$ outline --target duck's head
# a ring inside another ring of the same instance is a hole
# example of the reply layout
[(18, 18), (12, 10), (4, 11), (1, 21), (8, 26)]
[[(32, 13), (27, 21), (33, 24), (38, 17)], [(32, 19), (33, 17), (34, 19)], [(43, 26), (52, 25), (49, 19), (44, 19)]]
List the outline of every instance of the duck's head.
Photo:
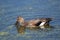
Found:
[(17, 21), (20, 25), (24, 24), (24, 18), (20, 16), (18, 18), (17, 16)]
[(17, 16), (17, 21), (23, 23), (24, 21), (24, 17), (23, 19), (20, 15), (18, 18)]

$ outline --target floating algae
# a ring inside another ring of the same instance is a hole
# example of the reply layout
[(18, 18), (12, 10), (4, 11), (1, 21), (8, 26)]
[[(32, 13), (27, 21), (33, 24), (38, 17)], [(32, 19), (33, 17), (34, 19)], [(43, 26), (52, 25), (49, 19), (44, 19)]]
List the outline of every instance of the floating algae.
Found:
[(10, 25), (12, 26), (8, 26), (9, 29), (12, 29), (14, 25)]
[(11, 30), (14, 26), (15, 25), (11, 25), (2, 30), (3, 31)]
[(10, 33), (7, 32), (0, 32), (0, 35), (6, 35)]

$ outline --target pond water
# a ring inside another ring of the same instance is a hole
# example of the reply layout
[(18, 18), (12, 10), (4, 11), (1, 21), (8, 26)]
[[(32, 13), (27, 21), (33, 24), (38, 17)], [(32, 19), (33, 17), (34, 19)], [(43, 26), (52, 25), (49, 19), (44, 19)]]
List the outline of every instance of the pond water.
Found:
[[(0, 40), (60, 40), (60, 0), (0, 0)], [(24, 32), (26, 33), (22, 35), (18, 33), (16, 27), (15, 28), (14, 23), (16, 22), (16, 18), (19, 16), (22, 16), (24, 19), (28, 21), (29, 20), (37, 18), (47, 18), (48, 17), (53, 18), (53, 21), (50, 22), (50, 25), (54, 27), (54, 29), (50, 31), (44, 31), (40, 30), (36, 31), (38, 30), (34, 31), (33, 29), (33, 31), (28, 29)]]

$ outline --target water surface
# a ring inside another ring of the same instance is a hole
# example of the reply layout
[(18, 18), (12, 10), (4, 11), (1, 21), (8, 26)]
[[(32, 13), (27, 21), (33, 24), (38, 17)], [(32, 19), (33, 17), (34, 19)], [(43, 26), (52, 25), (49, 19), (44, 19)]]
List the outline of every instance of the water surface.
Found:
[[(60, 40), (60, 0), (0, 0), (0, 40)], [(32, 31), (27, 29), (25, 33), (26, 34), (20, 35), (22, 34), (18, 34), (18, 33), (15, 26), (14, 25), (14, 24), (16, 20), (17, 16), (22, 16), (25, 20), (29, 20), (37, 18), (45, 18), (49, 17), (53, 18), (53, 21), (50, 22), (50, 25), (54, 26), (54, 29), (51, 31), (46, 31), (48, 32), (44, 31), (39, 31), (41, 30), (37, 31)]]

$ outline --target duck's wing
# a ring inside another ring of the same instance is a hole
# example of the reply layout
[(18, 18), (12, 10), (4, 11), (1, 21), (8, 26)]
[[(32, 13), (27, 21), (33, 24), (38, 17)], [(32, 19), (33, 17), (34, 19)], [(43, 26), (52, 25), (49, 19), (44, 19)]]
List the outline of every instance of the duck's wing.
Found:
[(52, 18), (40, 18), (39, 20), (41, 21), (39, 21), (34, 25), (39, 26), (40, 25), (41, 26), (47, 24), (49, 24), (50, 21), (52, 21)]
[(37, 20), (31, 20), (27, 22), (30, 24), (36, 24), (41, 20), (35, 19)]

